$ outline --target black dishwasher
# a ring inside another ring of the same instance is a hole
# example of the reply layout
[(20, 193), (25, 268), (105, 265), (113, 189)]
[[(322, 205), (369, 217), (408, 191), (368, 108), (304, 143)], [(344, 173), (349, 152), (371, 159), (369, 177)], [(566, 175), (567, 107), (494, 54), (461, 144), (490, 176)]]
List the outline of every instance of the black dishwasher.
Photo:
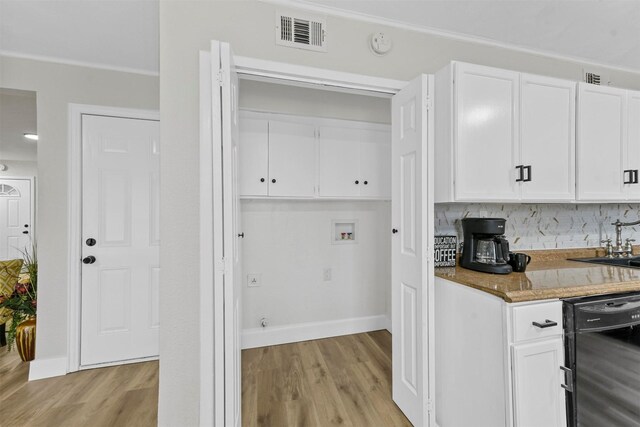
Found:
[(565, 353), (567, 389), (567, 413), (569, 426), (592, 427), (614, 426), (619, 427), (640, 427), (640, 293), (568, 299), (564, 301)]

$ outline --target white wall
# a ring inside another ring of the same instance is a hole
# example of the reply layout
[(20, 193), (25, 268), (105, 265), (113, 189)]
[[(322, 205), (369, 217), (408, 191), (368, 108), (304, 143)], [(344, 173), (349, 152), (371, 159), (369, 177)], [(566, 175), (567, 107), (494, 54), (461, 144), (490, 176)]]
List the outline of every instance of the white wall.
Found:
[[(172, 321), (163, 323), (161, 334), (160, 397), (159, 424), (164, 426), (181, 425), (197, 425), (199, 406), (199, 331), (197, 327), (199, 316), (198, 310), (176, 310), (176, 302), (186, 295), (198, 297), (198, 252), (199, 246), (198, 223), (198, 144), (199, 138), (198, 51), (208, 49), (212, 39), (230, 42), (238, 55), (390, 78), (408, 80), (420, 73), (433, 73), (453, 59), (576, 80), (581, 78), (583, 64), (415, 32), (398, 28), (329, 16), (326, 21), (329, 34), (328, 52), (321, 53), (276, 46), (274, 39), (274, 22), (277, 5), (252, 1), (181, 1), (160, 3), (160, 48), (161, 132), (163, 141), (161, 226), (163, 231), (162, 262), (161, 316)], [(394, 50), (383, 58), (373, 55), (367, 47), (368, 36), (375, 31), (383, 31), (394, 40)], [(619, 85), (640, 90), (640, 75), (611, 70), (611, 78)]]
[[(242, 202), (243, 259), (243, 293), (242, 305), (244, 329), (260, 327), (260, 319), (267, 316), (270, 326), (279, 326), (381, 315), (386, 315), (390, 282), (390, 219), (391, 211), (389, 202), (345, 201), (283, 201), (246, 200)], [(332, 220), (358, 220), (358, 244), (331, 244)], [(247, 287), (246, 274), (261, 274), (261, 287)], [(324, 268), (332, 269), (332, 281), (323, 281)]]
[(2, 160), (0, 160), (0, 163), (6, 165), (7, 169), (4, 171), (0, 171), (0, 176), (19, 177), (33, 177), (38, 175), (37, 161)]
[(158, 79), (153, 77), (31, 60), (0, 56), (0, 87), (14, 89), (37, 91), (37, 129), (40, 138), (38, 144), (38, 167), (37, 216), (39, 273), (38, 324), (36, 348), (36, 360), (67, 358), (68, 345), (67, 339), (68, 229), (68, 196), (67, 191), (68, 141), (68, 103), (76, 103), (147, 109), (158, 109)]

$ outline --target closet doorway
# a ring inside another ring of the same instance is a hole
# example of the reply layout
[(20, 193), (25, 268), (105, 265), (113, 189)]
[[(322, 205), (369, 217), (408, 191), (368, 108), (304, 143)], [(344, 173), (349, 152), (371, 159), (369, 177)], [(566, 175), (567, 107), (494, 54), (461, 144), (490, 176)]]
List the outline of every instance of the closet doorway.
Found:
[[(432, 78), (422, 75), (409, 83), (234, 57), (228, 44), (213, 41), (211, 52), (201, 53), (201, 244), (201, 321), (202, 335), (201, 358), (201, 422), (239, 425), (241, 402), (241, 295), (245, 280), (241, 266), (243, 229), (241, 225), (241, 207), (238, 176), (241, 168), (239, 150), (240, 113), (238, 103), (238, 91), (242, 84), (239, 75), (246, 79), (266, 79), (295, 86), (309, 86), (360, 94), (383, 95), (391, 99), (391, 225), (388, 230), (391, 243), (391, 304), (393, 360), (392, 366), (393, 399), (414, 425), (433, 425), (433, 351), (432, 316), (433, 269), (430, 245), (433, 238), (432, 168), (433, 158), (430, 102), (433, 91)], [(277, 177), (268, 177), (271, 183)]]

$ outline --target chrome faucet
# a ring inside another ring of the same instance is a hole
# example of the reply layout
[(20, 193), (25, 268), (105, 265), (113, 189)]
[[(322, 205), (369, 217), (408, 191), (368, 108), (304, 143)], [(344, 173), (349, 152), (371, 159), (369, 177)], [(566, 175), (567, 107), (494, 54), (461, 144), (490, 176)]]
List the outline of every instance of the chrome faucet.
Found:
[(616, 228), (616, 238), (615, 247), (611, 243), (611, 239), (604, 240), (602, 243), (606, 243), (606, 247), (607, 257), (627, 257), (632, 255), (632, 243), (635, 239), (626, 238), (623, 246), (621, 232), (622, 234), (622, 227), (628, 226), (632, 226), (640, 224), (640, 220), (632, 222), (624, 223), (617, 219), (616, 222), (612, 223)]

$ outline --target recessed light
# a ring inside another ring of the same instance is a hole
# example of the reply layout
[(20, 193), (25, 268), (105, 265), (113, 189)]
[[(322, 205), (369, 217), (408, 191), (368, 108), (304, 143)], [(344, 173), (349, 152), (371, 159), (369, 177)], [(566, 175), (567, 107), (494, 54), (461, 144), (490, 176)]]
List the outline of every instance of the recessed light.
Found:
[(38, 141), (38, 135), (33, 133), (24, 133), (24, 138), (25, 138), (31, 141)]

